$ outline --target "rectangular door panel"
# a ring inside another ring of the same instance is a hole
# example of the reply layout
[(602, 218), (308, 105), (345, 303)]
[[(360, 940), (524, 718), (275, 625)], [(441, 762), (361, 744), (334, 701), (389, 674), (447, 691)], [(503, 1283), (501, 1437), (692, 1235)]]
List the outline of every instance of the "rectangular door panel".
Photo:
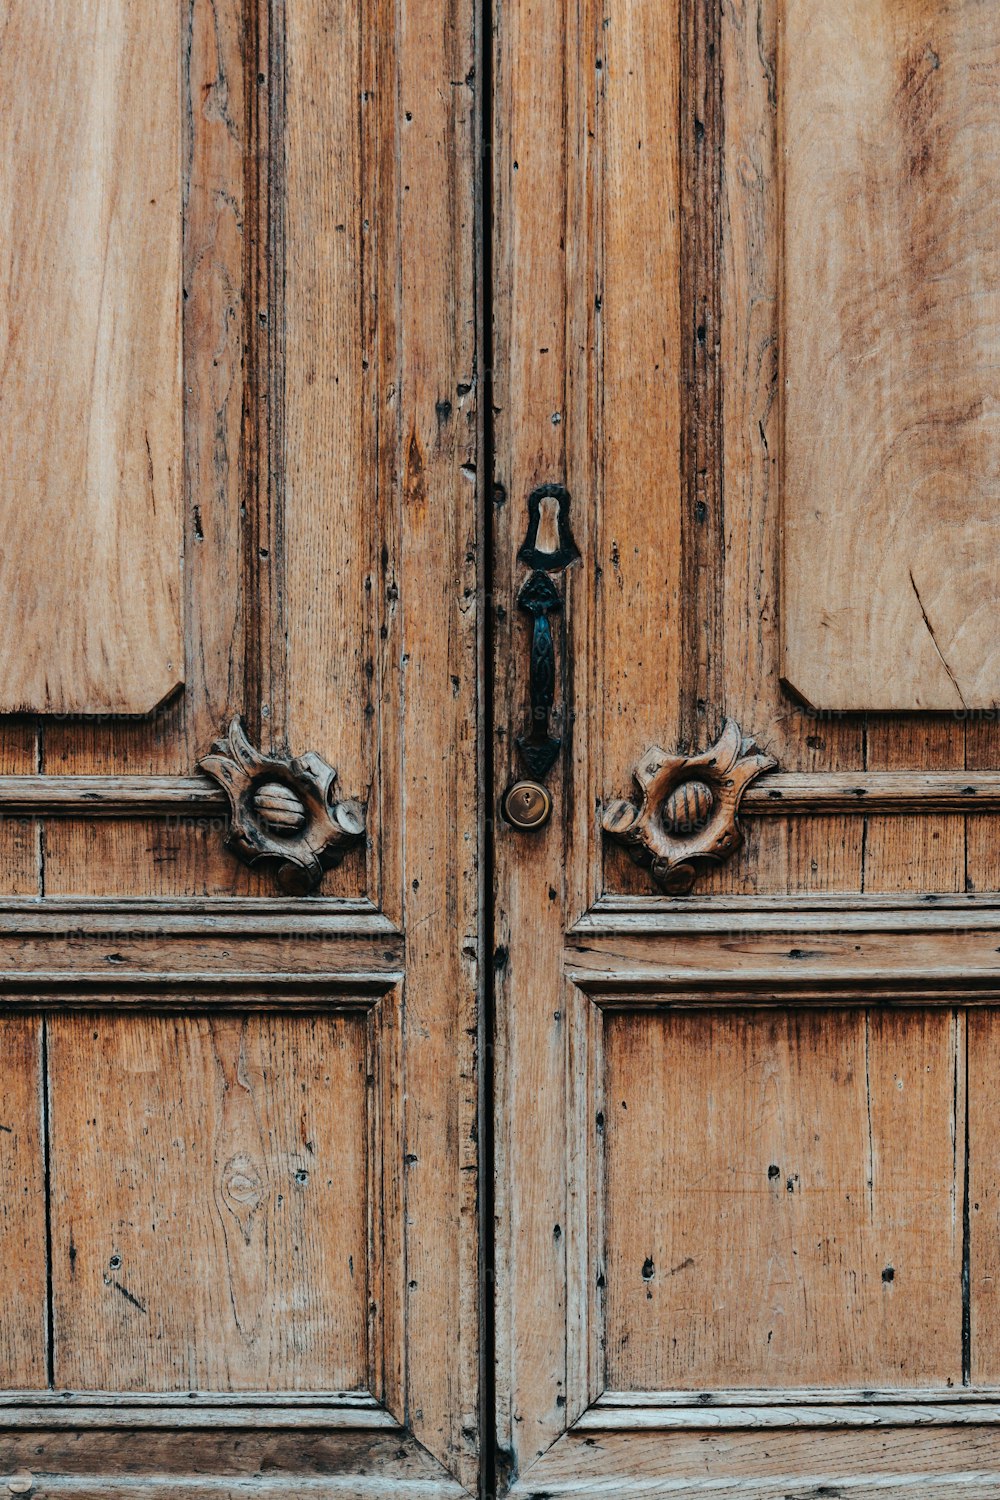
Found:
[(961, 1386), (964, 1151), (965, 1022), (947, 1012), (857, 1010), (678, 1012), (650, 1016), (609, 1012), (604, 1036), (607, 1385), (609, 1390), (696, 1390), (711, 1387)]
[(363, 1017), (255, 1014), (208, 1017), (117, 1016), (99, 1013), (50, 1020), (47, 1043), (56, 1385), (78, 1390), (366, 1390), (368, 1222), (367, 1026)]
[(8, 497), (0, 591), (0, 713), (148, 714), (175, 691), (185, 678), (180, 581), (184, 461), (181, 351), (182, 197), (182, 113), (180, 95), (180, 6), (160, 0), (143, 16), (121, 0), (88, 0), (71, 8), (14, 3), (4, 20), (5, 108), (0, 160), (7, 213), (0, 248), (5, 299), (0, 407), (5, 437), (0, 465), (0, 488)]
[(780, 108), (783, 182), (782, 353), (784, 414), (782, 611), (785, 679), (801, 698), (821, 709), (990, 709), (997, 696), (998, 663), (987, 601), (995, 593), (1000, 481), (1000, 430), (993, 407), (1000, 291), (994, 232), (994, 186), (1000, 143), (996, 98), (1000, 27), (988, 3), (839, 5), (786, 0), (782, 13)]

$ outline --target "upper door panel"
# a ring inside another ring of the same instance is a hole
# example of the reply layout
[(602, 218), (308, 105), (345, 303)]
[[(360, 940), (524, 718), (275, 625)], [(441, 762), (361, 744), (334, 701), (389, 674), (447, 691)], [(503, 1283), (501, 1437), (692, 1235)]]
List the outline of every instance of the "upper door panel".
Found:
[(185, 680), (180, 578), (183, 464), (182, 323), (182, 121), (179, 96), (180, 8), (162, 5), (148, 18), (126, 4), (83, 3), (40, 22), (36, 7), (14, 6), (5, 22), (4, 49), (19, 58), (4, 114), (0, 151), (6, 212), (0, 256), (5, 290), (4, 362), (0, 407), (5, 435), (0, 483), (8, 499), (0, 590), (2, 655), (0, 713), (148, 714)]

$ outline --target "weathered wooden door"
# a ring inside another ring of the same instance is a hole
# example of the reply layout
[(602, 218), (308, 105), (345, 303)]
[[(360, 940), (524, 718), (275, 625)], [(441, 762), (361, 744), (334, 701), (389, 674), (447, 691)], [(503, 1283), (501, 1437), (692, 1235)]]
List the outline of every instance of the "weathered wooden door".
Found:
[(5, 0), (1, 7), (0, 436), (0, 849), (0, 1489), (46, 1497), (447, 1496), (475, 1484), (478, 1460), (476, 817), (475, 23), (471, 4), (287, 0)]
[[(1000, 12), (993, 0), (535, 0), (498, 7), (494, 113), (496, 795), (518, 777), (547, 782), (552, 818), (534, 834), (496, 824), (496, 1410), (500, 1469), (523, 1497), (993, 1496), (1000, 1492), (1000, 1171), (995, 1124), (1000, 1067), (1000, 732), (1000, 640), (994, 618), (1000, 563), (1000, 273), (996, 229), (1000, 126)], [(525, 552), (527, 495), (540, 486), (563, 485), (573, 546), (553, 560), (559, 497), (546, 497), (548, 557)], [(529, 637), (556, 667), (552, 709), (541, 670), (530, 706)], [(731, 814), (741, 795), (745, 838), (736, 848)]]
[(992, 1129), (1000, 1056), (1000, 644), (993, 625), (1000, 501), (1000, 276), (993, 219), (1000, 146), (1000, 19), (993, 0), (375, 0), (5, 0), (1, 7), (0, 514), (0, 1488), (69, 1500), (492, 1495), (994, 1497), (1000, 1490), (1000, 1172)]

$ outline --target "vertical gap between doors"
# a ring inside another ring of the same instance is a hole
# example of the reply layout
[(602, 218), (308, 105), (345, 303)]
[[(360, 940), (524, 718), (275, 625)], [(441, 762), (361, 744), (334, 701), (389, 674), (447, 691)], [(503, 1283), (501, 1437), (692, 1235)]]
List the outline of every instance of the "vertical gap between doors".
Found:
[(494, 1097), (495, 978), (493, 956), (495, 946), (494, 731), (494, 534), (495, 436), (493, 365), (493, 274), (494, 0), (479, 0), (477, 225), (478, 450), (480, 542), (479, 609), (479, 784), (480, 856), (478, 889), (479, 905), (479, 1037), (480, 1071), (479, 1111), (480, 1341), (480, 1494), (483, 1500), (493, 1500), (496, 1490), (495, 1272)]

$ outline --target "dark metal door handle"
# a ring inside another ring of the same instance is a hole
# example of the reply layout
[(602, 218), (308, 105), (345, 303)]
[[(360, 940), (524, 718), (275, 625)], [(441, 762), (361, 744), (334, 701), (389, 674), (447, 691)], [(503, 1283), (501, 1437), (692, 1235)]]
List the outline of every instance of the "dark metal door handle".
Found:
[(525, 769), (539, 781), (544, 780), (559, 754), (562, 738), (549, 735), (549, 722), (555, 695), (556, 662), (550, 615), (562, 611), (562, 602), (554, 584), (544, 572), (536, 571), (531, 574), (518, 595), (519, 608), (531, 616), (533, 621), (530, 655), (529, 688), (531, 719), (528, 734), (518, 737), (517, 744)]
[[(529, 661), (530, 722), (527, 732), (515, 739), (522, 765), (530, 780), (517, 782), (509, 788), (502, 802), (506, 820), (519, 829), (541, 828), (551, 813), (551, 796), (541, 784), (552, 768), (562, 747), (561, 737), (550, 734), (550, 718), (555, 700), (556, 658), (551, 617), (563, 611), (563, 601), (551, 575), (564, 571), (580, 555), (571, 533), (568, 516), (570, 496), (562, 485), (548, 484), (534, 489), (528, 498), (528, 529), (517, 557), (532, 570), (519, 591), (517, 601), (519, 608), (533, 619)], [(538, 546), (542, 501), (556, 501), (556, 547), (550, 551)], [(524, 813), (530, 803), (530, 816)]]

